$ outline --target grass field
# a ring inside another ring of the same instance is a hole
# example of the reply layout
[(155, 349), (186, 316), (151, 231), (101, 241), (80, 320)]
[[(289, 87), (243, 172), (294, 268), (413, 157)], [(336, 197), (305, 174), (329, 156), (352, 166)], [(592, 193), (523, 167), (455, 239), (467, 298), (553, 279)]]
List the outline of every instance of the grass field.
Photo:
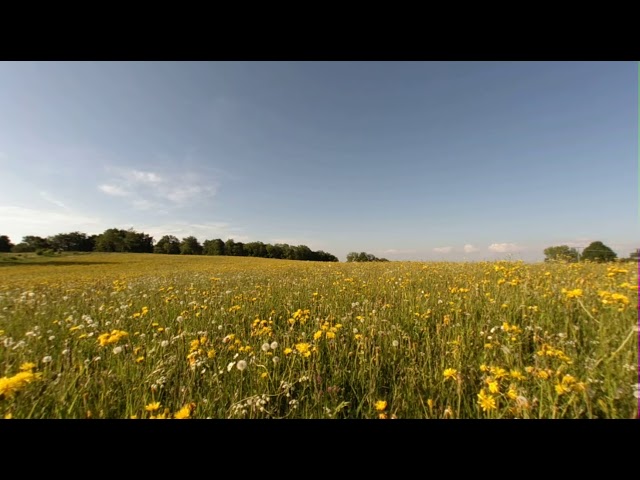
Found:
[(177, 256), (142, 254), (86, 254), (55, 257), (0, 255), (0, 418), (635, 418), (638, 413), (638, 276), (635, 264), (428, 263), (402, 262), (357, 264), (300, 262), (236, 257)]

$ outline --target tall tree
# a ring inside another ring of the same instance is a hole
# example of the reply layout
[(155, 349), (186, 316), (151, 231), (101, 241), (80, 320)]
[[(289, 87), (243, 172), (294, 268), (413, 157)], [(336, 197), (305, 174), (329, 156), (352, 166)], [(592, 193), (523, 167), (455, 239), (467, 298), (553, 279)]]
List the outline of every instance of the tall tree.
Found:
[(158, 242), (154, 247), (154, 253), (169, 254), (180, 254), (180, 241), (175, 236), (171, 235), (164, 235)]
[(193, 236), (189, 236), (182, 239), (180, 246), (180, 253), (187, 255), (198, 255), (202, 254), (203, 249), (202, 245), (198, 242), (197, 238)]
[(576, 262), (579, 260), (579, 255), (577, 250), (566, 245), (561, 245), (559, 246), (553, 246), (549, 247), (544, 250), (545, 258), (545, 262), (553, 261), (557, 261)]
[(2, 235), (1, 237), (0, 235), (0, 252), (11, 252), (12, 247), (14, 247), (13, 243), (9, 240), (11, 239), (6, 235)]
[(581, 260), (585, 260), (599, 262), (608, 262), (613, 261), (617, 258), (617, 254), (609, 247), (605, 245), (600, 241), (595, 241), (585, 248), (581, 256)]
[(225, 244), (220, 238), (212, 240), (206, 240), (203, 244), (203, 253), (206, 255), (225, 255)]

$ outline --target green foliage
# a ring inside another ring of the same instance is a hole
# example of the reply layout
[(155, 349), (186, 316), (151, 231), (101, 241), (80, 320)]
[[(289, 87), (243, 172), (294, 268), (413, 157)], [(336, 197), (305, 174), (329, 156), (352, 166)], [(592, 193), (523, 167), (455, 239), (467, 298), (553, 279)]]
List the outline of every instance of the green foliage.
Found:
[(610, 248), (599, 241), (595, 241), (585, 248), (580, 259), (584, 261), (604, 262), (608, 262), (613, 261), (617, 258), (617, 254)]
[(165, 235), (160, 239), (154, 247), (153, 250), (154, 253), (167, 254), (180, 254), (180, 242), (175, 236), (171, 235)]
[(365, 252), (359, 252), (361, 253), (354, 252), (350, 252), (347, 256), (347, 262), (388, 262), (387, 258), (380, 258), (376, 257), (372, 254), (369, 254)]
[(12, 247), (14, 246), (11, 242), (8, 236), (4, 235), (3, 235), (1, 236), (0, 237), (0, 252), (11, 252)]
[(189, 236), (185, 238), (184, 237), (180, 245), (180, 253), (186, 255), (198, 255), (202, 254), (203, 250), (202, 245), (198, 242), (197, 238), (193, 236)]
[(562, 245), (556, 246), (549, 247), (544, 250), (545, 258), (545, 262), (554, 261), (577, 262), (579, 259), (579, 255), (577, 250), (566, 245)]
[[(154, 251), (153, 244), (153, 238), (146, 234), (141, 232), (137, 232), (132, 229), (126, 230), (113, 228), (107, 230), (102, 234), (95, 237), (95, 250), (99, 252), (120, 252), (143, 253), (150, 253)], [(86, 241), (91, 242), (91, 237)]]

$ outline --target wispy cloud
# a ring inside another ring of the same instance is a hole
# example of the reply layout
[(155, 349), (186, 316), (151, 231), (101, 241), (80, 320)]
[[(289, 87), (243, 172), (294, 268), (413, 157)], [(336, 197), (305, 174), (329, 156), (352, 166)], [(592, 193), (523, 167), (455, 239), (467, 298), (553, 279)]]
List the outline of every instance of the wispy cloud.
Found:
[(194, 236), (201, 242), (214, 239), (219, 238), (225, 241), (230, 238), (237, 242), (247, 242), (252, 240), (246, 235), (239, 233), (239, 229), (223, 222), (200, 223), (178, 222), (171, 222), (159, 225), (155, 224), (143, 225), (135, 229), (150, 234), (157, 242), (163, 235), (173, 235), (180, 239), (190, 236)]
[(24, 235), (33, 235), (46, 236), (67, 231), (100, 232), (107, 228), (100, 218), (66, 212), (43, 210), (13, 206), (0, 206), (0, 224), (6, 226), (7, 233), (16, 244)]
[(115, 185), (103, 184), (98, 187), (101, 191), (109, 195), (118, 196), (127, 196), (131, 193), (127, 191), (120, 187)]
[(519, 246), (514, 243), (495, 243), (488, 247), (489, 251), (497, 253), (511, 253), (520, 252), (526, 249), (521, 246)]
[(170, 174), (162, 174), (158, 172), (113, 167), (108, 169), (112, 177), (105, 183), (98, 186), (99, 191), (114, 196), (129, 197), (132, 208), (140, 210), (146, 210), (163, 206), (168, 207), (182, 207), (215, 195), (219, 185), (217, 179), (208, 175), (191, 172), (186, 172), (174, 175)]
[(433, 248), (433, 251), (437, 253), (450, 253), (453, 249), (453, 247), (451, 246), (446, 246), (444, 247), (439, 247)]
[(480, 249), (476, 247), (471, 244), (465, 244), (463, 248), (465, 253), (469, 254), (472, 253), (478, 252)]
[(51, 196), (45, 191), (40, 191), (40, 196), (45, 200), (61, 208), (69, 210), (68, 209), (68, 207), (62, 202), (58, 200), (57, 200)]

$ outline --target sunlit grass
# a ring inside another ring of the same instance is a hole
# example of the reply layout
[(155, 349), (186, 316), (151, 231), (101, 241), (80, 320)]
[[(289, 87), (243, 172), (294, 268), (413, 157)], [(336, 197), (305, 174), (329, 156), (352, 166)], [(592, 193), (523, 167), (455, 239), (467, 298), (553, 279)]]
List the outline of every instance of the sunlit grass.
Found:
[(0, 417), (14, 418), (634, 418), (637, 414), (637, 273), (634, 265), (486, 263), (433, 263), (399, 262), (362, 264), (300, 262), (249, 258), (176, 256), (144, 254), (93, 254), (6, 262), (0, 269)]

